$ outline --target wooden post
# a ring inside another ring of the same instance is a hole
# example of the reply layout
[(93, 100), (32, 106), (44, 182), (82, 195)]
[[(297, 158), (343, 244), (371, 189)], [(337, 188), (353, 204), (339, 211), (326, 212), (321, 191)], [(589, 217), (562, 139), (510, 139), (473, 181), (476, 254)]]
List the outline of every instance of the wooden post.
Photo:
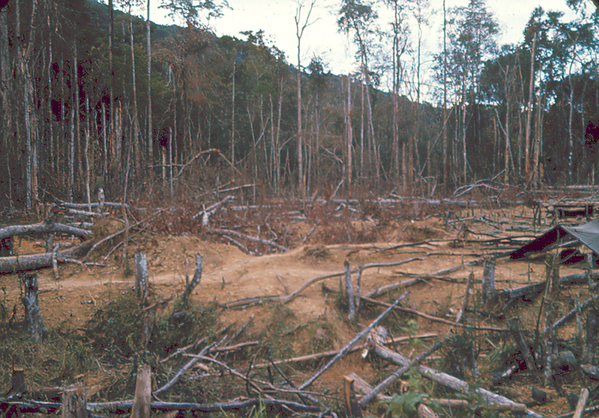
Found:
[(146, 254), (142, 252), (135, 253), (135, 287), (137, 295), (143, 305), (147, 297), (148, 287), (148, 276), (147, 261)]
[(482, 283), (482, 296), (481, 301), (483, 305), (493, 301), (496, 295), (495, 284), (495, 261), (491, 260), (485, 260), (484, 265)]
[(83, 387), (69, 387), (64, 389), (62, 396), (62, 411), (61, 418), (87, 418), (88, 416), (86, 402), (86, 395)]
[(138, 366), (135, 396), (130, 418), (150, 418), (151, 408), (151, 366), (146, 364)]
[(36, 274), (31, 274), (26, 276), (22, 279), (23, 293), (22, 302), (24, 306), (25, 314), (25, 326), (27, 331), (35, 342), (39, 341), (47, 331), (41, 316), (39, 304), (37, 276)]

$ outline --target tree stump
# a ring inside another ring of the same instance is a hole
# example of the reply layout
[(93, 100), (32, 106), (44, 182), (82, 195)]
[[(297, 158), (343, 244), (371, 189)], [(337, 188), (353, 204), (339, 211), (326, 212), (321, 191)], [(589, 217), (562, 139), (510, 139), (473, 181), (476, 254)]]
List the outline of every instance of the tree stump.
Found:
[(61, 418), (87, 418), (88, 416), (86, 401), (86, 395), (83, 387), (69, 387), (64, 389), (62, 396), (62, 409)]
[(39, 304), (37, 274), (31, 274), (26, 276), (22, 279), (23, 291), (22, 304), (23, 302), (25, 313), (25, 328), (35, 342), (40, 341), (47, 331), (42, 319)]
[(151, 408), (151, 365), (139, 365), (137, 372), (137, 376), (135, 396), (130, 418), (150, 418)]
[(354, 320), (356, 314), (355, 305), (355, 301), (352, 282), (351, 277), (351, 268), (350, 264), (347, 260), (344, 262), (345, 276), (345, 286), (348, 298), (348, 309), (349, 311), (348, 318), (350, 321)]
[(19, 367), (13, 367), (11, 382), (12, 383), (11, 388), (5, 396), (5, 399), (9, 400), (16, 399), (20, 399), (27, 390), (25, 380), (25, 376), (24, 369)]
[(195, 288), (200, 282), (202, 274), (203, 266), (203, 257), (198, 253), (196, 256), (196, 262), (194, 275), (190, 282), (186, 274), (186, 288), (182, 296), (183, 303), (186, 303), (189, 297)]
[(144, 303), (147, 297), (148, 287), (148, 278), (149, 276), (147, 266), (147, 261), (146, 254), (142, 252), (135, 253), (135, 287), (137, 295), (141, 302)]
[(482, 296), (481, 301), (483, 305), (488, 303), (493, 302), (496, 296), (495, 281), (495, 261), (491, 260), (486, 260), (484, 263), (482, 283)]

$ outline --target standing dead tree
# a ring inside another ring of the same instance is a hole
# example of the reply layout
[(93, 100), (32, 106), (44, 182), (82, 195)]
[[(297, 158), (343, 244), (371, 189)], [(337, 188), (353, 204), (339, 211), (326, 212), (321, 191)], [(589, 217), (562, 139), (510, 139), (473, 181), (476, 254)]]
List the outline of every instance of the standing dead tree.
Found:
[(194, 275), (190, 281), (186, 274), (186, 287), (184, 292), (182, 296), (182, 301), (187, 304), (189, 297), (195, 288), (200, 282), (202, 274), (203, 264), (203, 257), (198, 253), (196, 256), (196, 263), (195, 268)]
[(32, 337), (33, 341), (37, 342), (41, 340), (47, 331), (42, 319), (39, 304), (37, 274), (31, 274), (26, 276), (22, 280), (22, 295), (22, 302), (24, 306), (25, 314), (25, 326), (27, 331)]

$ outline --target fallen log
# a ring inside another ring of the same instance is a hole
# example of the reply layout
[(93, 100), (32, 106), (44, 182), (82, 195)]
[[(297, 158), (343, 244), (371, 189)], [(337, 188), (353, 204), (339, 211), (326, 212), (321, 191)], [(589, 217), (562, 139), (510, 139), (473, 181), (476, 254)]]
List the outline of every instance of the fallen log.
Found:
[(282, 246), (271, 240), (268, 240), (257, 238), (231, 230), (219, 229), (210, 228), (206, 230), (208, 233), (218, 235), (230, 235), (253, 242), (259, 243), (265, 245), (273, 247), (283, 252), (287, 252), (288, 250), (286, 247)]
[(65, 259), (76, 259), (84, 256), (90, 251), (95, 241), (89, 240), (75, 247), (54, 253), (52, 252), (28, 255), (5, 257), (0, 257), (0, 274), (11, 274), (51, 267), (52, 263), (53, 253), (55, 255), (57, 262), (64, 262)]
[[(275, 406), (286, 407), (295, 411), (302, 412), (318, 412), (320, 409), (314, 406), (308, 406), (297, 402), (267, 398), (254, 398), (252, 399), (245, 399), (235, 400), (228, 402), (212, 404), (183, 403), (169, 402), (151, 402), (151, 409), (155, 411), (195, 411), (207, 413), (214, 412), (219, 412), (223, 410), (240, 410), (258, 405)], [(61, 408), (61, 403), (36, 401), (22, 401), (20, 402), (11, 402), (10, 405), (16, 406), (21, 412), (53, 414)], [(96, 403), (87, 403), (87, 410), (91, 412), (99, 412), (104, 411), (110, 413), (127, 412), (132, 409), (134, 400), (127, 400), (125, 401), (120, 401)]]
[[(239, 410), (258, 405), (287, 407), (292, 410), (300, 412), (318, 412), (320, 409), (314, 406), (308, 406), (297, 402), (267, 398), (257, 398), (253, 399), (248, 399), (236, 400), (229, 402), (213, 404), (179, 403), (171, 402), (151, 402), (151, 409), (156, 411), (195, 411), (208, 413), (211, 412), (219, 412), (223, 410)], [(115, 401), (117, 402), (93, 403), (88, 403), (88, 410), (93, 412), (104, 411), (108, 412), (125, 411), (129, 411), (132, 407), (134, 401)]]
[(411, 368), (419, 365), (421, 361), (437, 350), (440, 349), (447, 339), (445, 339), (436, 343), (432, 347), (421, 354), (415, 359), (407, 364), (403, 365), (397, 370), (376, 386), (359, 401), (359, 405), (363, 408), (376, 397), (379, 393), (396, 380), (398, 379)]
[(588, 399), (589, 395), (589, 390), (585, 388), (583, 388), (579, 397), (579, 398), (573, 417), (576, 418), (580, 418), (583, 416), (586, 403)]
[[(411, 308), (407, 308), (399, 306), (395, 306), (395, 309), (401, 311), (419, 316), (429, 320), (433, 322), (438, 322), (457, 327), (471, 329), (492, 331), (499, 332), (506, 332), (510, 330), (502, 328), (483, 326), (472, 326), (459, 323), (451, 321), (441, 318), (432, 316)], [(362, 300), (375, 304), (382, 306), (389, 307), (390, 304), (373, 299), (362, 297)]]
[(39, 222), (41, 223), (26, 225), (17, 225), (7, 226), (3, 228), (0, 228), (0, 240), (15, 236), (37, 234), (62, 233), (72, 235), (82, 239), (85, 239), (91, 237), (92, 233), (91, 231), (59, 223), (55, 223)]
[[(545, 281), (511, 289), (502, 289), (500, 292), (501, 296), (508, 301), (517, 299), (522, 297), (530, 300), (539, 295), (545, 290), (546, 281)], [(587, 284), (589, 277), (588, 273), (577, 273), (560, 277), (559, 283), (562, 286), (581, 284)], [(599, 272), (594, 272), (589, 276), (593, 282), (599, 280)]]
[(329, 368), (338, 360), (344, 356), (351, 348), (373, 328), (396, 306), (397, 306), (404, 297), (400, 297), (392, 304), (382, 313), (368, 326), (353, 338), (343, 349), (339, 351), (337, 355), (332, 359), (323, 367), (318, 371), (310, 378), (301, 385), (299, 386), (299, 390), (302, 390), (310, 386), (315, 381)]
[[(466, 393), (470, 393), (470, 387), (468, 383), (455, 377), (428, 367), (420, 365), (418, 369), (421, 374), (426, 378), (447, 387), (460, 392)], [(514, 402), (507, 398), (482, 388), (474, 389), (474, 392), (482, 396), (483, 400), (490, 404), (494, 404), (511, 405), (513, 412), (521, 412), (533, 418), (543, 418), (543, 416), (527, 408), (525, 405)], [(369, 348), (381, 357), (403, 366), (410, 364), (410, 360), (400, 354), (386, 348), (372, 341), (368, 341)]]

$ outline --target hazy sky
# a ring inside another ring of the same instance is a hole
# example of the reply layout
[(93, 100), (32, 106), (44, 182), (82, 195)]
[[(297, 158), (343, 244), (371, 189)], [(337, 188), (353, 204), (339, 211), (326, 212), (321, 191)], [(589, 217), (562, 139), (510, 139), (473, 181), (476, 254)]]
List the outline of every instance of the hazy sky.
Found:
[[(233, 10), (225, 9), (223, 17), (211, 21), (210, 26), (219, 36), (225, 34), (245, 39), (239, 32), (264, 30), (266, 39), (285, 52), (289, 63), (297, 64), (297, 39), (294, 18), (298, 5), (297, 0), (227, 0)], [(328, 65), (328, 69), (337, 74), (356, 70), (352, 38), (337, 32), (336, 13), (339, 6), (339, 0), (316, 0), (316, 4), (310, 17), (311, 25), (306, 28), (302, 41), (302, 64), (308, 64), (313, 55), (321, 56)], [(573, 16), (564, 0), (487, 0), (487, 8), (492, 11), (499, 22), (502, 34), (501, 43), (515, 43), (522, 40), (522, 32), (531, 13), (535, 7), (541, 6), (546, 10), (557, 10), (565, 12), (567, 16)], [(431, 19), (424, 32), (424, 50), (437, 51), (441, 41), (442, 0), (430, 0), (431, 8), (437, 13)], [(164, 10), (158, 9), (159, 0), (152, 0), (151, 19), (157, 23), (166, 24), (176, 23), (167, 17)], [(469, 0), (446, 0), (446, 8), (466, 5)], [(307, 11), (304, 7), (302, 17), (306, 17)], [(304, 0), (304, 4), (309, 4), (309, 0)]]

